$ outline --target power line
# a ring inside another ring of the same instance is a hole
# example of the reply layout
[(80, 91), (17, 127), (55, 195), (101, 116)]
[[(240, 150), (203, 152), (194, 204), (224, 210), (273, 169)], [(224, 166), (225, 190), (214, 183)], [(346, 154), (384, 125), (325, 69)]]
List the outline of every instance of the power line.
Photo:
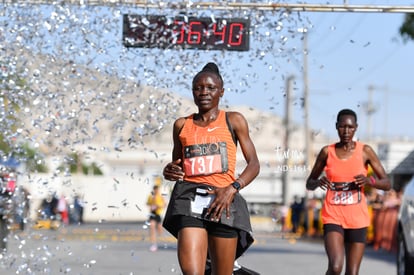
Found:
[[(324, 56), (331, 54), (336, 51), (338, 50), (342, 47), (346, 45), (345, 41), (348, 39), (349, 41), (349, 37), (357, 31), (361, 25), (362, 21), (366, 19), (366, 15), (361, 15), (357, 21), (354, 21), (352, 27), (349, 28), (348, 32), (339, 39), (338, 40), (333, 46), (331, 46), (327, 49), (326, 50), (312, 51), (312, 54), (317, 55), (323, 54)], [(327, 41), (323, 39), (318, 39), (315, 42), (319, 48), (321, 47), (321, 43)], [(325, 31), (325, 35), (320, 35), (320, 37), (325, 37), (329, 36), (326, 33)], [(334, 26), (337, 24), (332, 24), (330, 25)]]

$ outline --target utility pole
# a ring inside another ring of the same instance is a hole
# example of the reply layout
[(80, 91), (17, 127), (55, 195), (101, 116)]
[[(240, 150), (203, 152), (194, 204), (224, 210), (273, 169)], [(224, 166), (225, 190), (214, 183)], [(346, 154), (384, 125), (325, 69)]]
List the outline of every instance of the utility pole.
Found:
[(293, 76), (289, 76), (286, 81), (286, 94), (285, 109), (285, 113), (284, 126), (285, 126), (284, 151), (286, 154), (282, 153), (283, 159), (283, 165), (281, 170), (282, 174), (282, 201), (283, 205), (287, 205), (290, 195), (289, 185), (291, 181), (291, 177), (289, 169), (290, 162), (288, 153), (290, 148), (290, 140), (292, 129), (292, 90), (293, 92), (292, 83), (294, 78)]
[(388, 88), (386, 85), (383, 89), (384, 93), (384, 127), (383, 125), (384, 133), (384, 138), (388, 138)]
[[(364, 109), (367, 116), (367, 140), (370, 141), (372, 137), (372, 117), (378, 110), (380, 108), (384, 111), (384, 120), (381, 125), (381, 126), (383, 130), (383, 134), (384, 138), (388, 138), (388, 89), (385, 85), (385, 87), (380, 87), (372, 85), (368, 85), (368, 100), (364, 105)], [(383, 91), (384, 93), (383, 104), (378, 105), (381, 107), (379, 107), (378, 107), (374, 104), (373, 99), (374, 91)]]
[(312, 151), (313, 153), (311, 138), (310, 134), (309, 117), (309, 96), (308, 73), (308, 44), (307, 37), (308, 39), (308, 34), (305, 30), (303, 40), (303, 83), (304, 87), (303, 94), (304, 121), (305, 147), (305, 166), (306, 168), (310, 167), (312, 160)]
[(374, 87), (373, 85), (369, 85), (368, 88), (368, 100), (366, 104), (365, 105), (365, 110), (367, 117), (367, 141), (371, 141), (372, 137), (372, 116), (377, 110), (372, 101), (373, 99), (373, 95)]

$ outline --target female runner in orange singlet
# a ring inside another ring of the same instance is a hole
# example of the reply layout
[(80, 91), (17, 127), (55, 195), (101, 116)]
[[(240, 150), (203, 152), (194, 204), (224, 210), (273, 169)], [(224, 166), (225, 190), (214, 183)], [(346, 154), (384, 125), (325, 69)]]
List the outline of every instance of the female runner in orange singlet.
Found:
[[(174, 123), (172, 161), (165, 166), (163, 173), (165, 180), (176, 181), (171, 196), (164, 221), (164, 227), (172, 234), (177, 237), (177, 251), (179, 263), (183, 274), (204, 274), (206, 267), (206, 260), (209, 255), (211, 266), (211, 274), (220, 275), (233, 275), (234, 262), (252, 243), (250, 219), (247, 204), (238, 191), (247, 186), (258, 175), (260, 167), (255, 148), (250, 136), (247, 121), (240, 112), (226, 112), (219, 109), (219, 102), (224, 93), (223, 80), (215, 63), (209, 63), (193, 78), (192, 89), (194, 101), (198, 108), (198, 112), (185, 117), (178, 118)], [(237, 143), (239, 144), (247, 164), (239, 175), (235, 176)]]
[[(342, 109), (337, 116), (336, 128), (340, 140), (336, 143), (323, 147), (318, 155), (315, 163), (306, 183), (307, 190), (314, 190), (319, 187), (326, 191), (326, 195), (321, 213), (324, 231), (324, 240), (325, 248), (328, 258), (328, 268), (325, 275), (340, 275), (346, 258), (345, 275), (358, 275), (365, 247), (367, 228), (370, 223), (367, 204), (364, 192), (364, 185), (369, 185), (377, 189), (390, 190), (390, 182), (383, 167), (374, 151), (370, 146), (354, 140), (354, 135), (358, 126), (356, 113), (349, 109)], [(367, 175), (368, 165), (372, 167), (376, 177)]]

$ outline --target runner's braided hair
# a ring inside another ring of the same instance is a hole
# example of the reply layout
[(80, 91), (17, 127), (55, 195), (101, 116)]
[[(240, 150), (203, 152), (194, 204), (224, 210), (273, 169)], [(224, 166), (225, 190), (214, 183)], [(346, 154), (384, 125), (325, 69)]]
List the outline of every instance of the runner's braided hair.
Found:
[(217, 75), (220, 80), (222, 85), (224, 84), (224, 82), (220, 73), (219, 70), (218, 66), (214, 63), (212, 62), (210, 62), (206, 64), (201, 71), (196, 74), (193, 80), (193, 84), (197, 78), (203, 73), (212, 73), (216, 75)]

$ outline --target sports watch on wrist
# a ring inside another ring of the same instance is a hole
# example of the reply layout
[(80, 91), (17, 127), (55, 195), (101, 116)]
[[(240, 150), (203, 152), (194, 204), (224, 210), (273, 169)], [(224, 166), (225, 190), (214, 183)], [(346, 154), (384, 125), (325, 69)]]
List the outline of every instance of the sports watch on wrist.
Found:
[(232, 185), (238, 192), (241, 188), (241, 186), (239, 182), (236, 181), (232, 183)]

